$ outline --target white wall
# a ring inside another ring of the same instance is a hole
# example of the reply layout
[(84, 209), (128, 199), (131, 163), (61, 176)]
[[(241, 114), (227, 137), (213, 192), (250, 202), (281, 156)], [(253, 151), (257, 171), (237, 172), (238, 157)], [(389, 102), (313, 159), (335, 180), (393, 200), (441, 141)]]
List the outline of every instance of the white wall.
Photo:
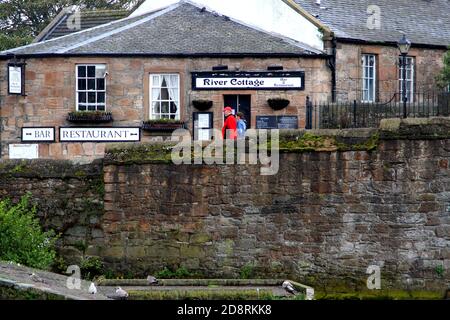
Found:
[[(291, 8), (281, 0), (192, 0), (192, 1), (209, 8), (220, 13), (270, 32), (274, 32), (307, 44), (322, 51), (323, 49), (323, 42), (320, 38), (320, 34), (317, 27)], [(132, 15), (138, 15), (179, 2), (179, 0), (146, 0)]]

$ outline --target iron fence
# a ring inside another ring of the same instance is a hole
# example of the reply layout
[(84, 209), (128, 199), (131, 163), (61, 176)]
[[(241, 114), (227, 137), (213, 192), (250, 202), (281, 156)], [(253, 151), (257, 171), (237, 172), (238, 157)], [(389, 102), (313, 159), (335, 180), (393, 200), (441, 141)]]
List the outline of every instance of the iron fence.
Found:
[[(371, 128), (378, 127), (382, 119), (393, 118), (402, 118), (404, 113), (404, 104), (402, 100), (402, 95), (397, 92), (389, 95), (389, 99), (384, 102), (367, 102), (355, 100), (351, 101), (326, 102), (318, 103), (314, 102), (308, 96), (306, 103), (306, 129), (318, 129)], [(406, 111), (407, 117), (417, 117), (424, 118), (437, 116), (450, 117), (450, 92), (431, 92), (414, 93), (406, 104)]]

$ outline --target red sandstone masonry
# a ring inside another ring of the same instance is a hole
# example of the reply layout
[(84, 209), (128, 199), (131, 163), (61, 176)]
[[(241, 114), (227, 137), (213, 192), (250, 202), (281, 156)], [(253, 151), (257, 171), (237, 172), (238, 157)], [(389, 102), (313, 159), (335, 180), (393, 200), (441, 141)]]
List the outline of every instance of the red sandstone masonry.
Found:
[[(148, 77), (151, 72), (175, 72), (180, 74), (181, 90), (181, 117), (191, 128), (192, 124), (192, 99), (210, 99), (214, 101), (214, 123), (216, 128), (221, 128), (222, 120), (223, 94), (252, 94), (252, 125), (255, 126), (256, 115), (297, 115), (299, 119), (299, 127), (305, 127), (305, 110), (306, 96), (325, 98), (330, 91), (330, 75), (324, 59), (276, 58), (256, 59), (252, 58), (234, 59), (215, 59), (203, 58), (199, 59), (105, 58), (46, 58), (44, 59), (27, 59), (26, 97), (7, 96), (6, 61), (0, 61), (0, 118), (3, 128), (1, 134), (1, 156), (8, 159), (8, 145), (12, 143), (20, 143), (20, 129), (24, 126), (77, 126), (66, 121), (67, 114), (75, 109), (75, 66), (79, 63), (106, 63), (109, 74), (107, 81), (107, 111), (112, 112), (114, 120), (113, 126), (140, 126), (143, 121), (148, 119)], [(305, 71), (306, 91), (191, 91), (191, 72), (200, 71), (209, 71), (217, 64), (227, 64), (232, 71), (238, 68), (243, 71), (266, 71), (269, 65), (278, 64), (284, 65), (285, 71), (300, 70)], [(103, 157), (105, 144), (56, 143), (43, 147), (41, 157), (56, 159), (68, 159), (86, 162), (94, 159)], [(287, 109), (275, 112), (267, 105), (267, 99), (281, 97), (291, 100), (291, 104)], [(162, 137), (156, 137), (144, 132), (142, 141), (162, 140)], [(58, 142), (58, 129), (56, 134)]]

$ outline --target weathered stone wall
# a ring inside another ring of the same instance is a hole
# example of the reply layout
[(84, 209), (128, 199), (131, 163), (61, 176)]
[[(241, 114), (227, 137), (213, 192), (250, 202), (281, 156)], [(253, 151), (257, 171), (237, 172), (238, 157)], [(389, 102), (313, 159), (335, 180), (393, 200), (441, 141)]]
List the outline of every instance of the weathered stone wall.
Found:
[(4, 160), (0, 163), (0, 198), (9, 197), (16, 201), (28, 191), (32, 194), (32, 201), (38, 205), (38, 214), (44, 228), (54, 230), (61, 235), (57, 243), (60, 254), (69, 262), (79, 263), (84, 254), (98, 255), (96, 249), (101, 243), (103, 247), (103, 233), (102, 228), (104, 188), (102, 166), (101, 162), (87, 165), (75, 165), (67, 161), (34, 160), (30, 161)]
[(272, 176), (261, 176), (258, 165), (186, 165), (176, 166), (163, 157), (150, 161), (136, 153), (118, 151), (105, 159), (103, 164), (80, 166), (67, 162), (17, 161), (3, 161), (0, 165), (0, 197), (9, 195), (17, 198), (27, 191), (31, 191), (39, 206), (40, 216), (45, 227), (51, 227), (62, 233), (60, 251), (67, 262), (79, 262), (83, 254), (101, 257), (108, 269), (140, 275), (159, 271), (166, 267), (174, 269), (183, 267), (204, 277), (239, 277), (243, 273), (255, 277), (291, 278), (319, 288), (324, 285), (348, 289), (365, 287), (368, 265), (381, 266), (383, 287), (441, 289), (449, 284), (450, 276), (450, 126), (448, 121), (430, 120), (438, 125), (427, 126), (416, 120), (410, 126), (395, 120), (383, 122), (388, 131), (379, 131), (380, 139), (362, 143), (353, 131), (338, 132), (322, 131), (325, 135), (337, 134), (340, 140), (338, 147), (321, 147), (322, 152), (308, 151), (310, 146), (281, 154), (279, 174)]
[(220, 166), (157, 164), (135, 164), (105, 163), (105, 214), (103, 222), (105, 241), (108, 245), (102, 253), (103, 258), (117, 269), (130, 269), (143, 274), (169, 266), (175, 269), (182, 266), (208, 276), (221, 277), (237, 277), (242, 270), (251, 270), (254, 276), (291, 277), (315, 286), (325, 284), (349, 288), (364, 287), (367, 279), (366, 271), (370, 264), (381, 266), (383, 284), (404, 288), (409, 285), (421, 288), (443, 287), (449, 279), (450, 255), (450, 177), (449, 173), (450, 139), (422, 140), (393, 139), (391, 135), (380, 141), (377, 151), (314, 152), (281, 154), (279, 174), (272, 176), (261, 176), (259, 166), (244, 165)]

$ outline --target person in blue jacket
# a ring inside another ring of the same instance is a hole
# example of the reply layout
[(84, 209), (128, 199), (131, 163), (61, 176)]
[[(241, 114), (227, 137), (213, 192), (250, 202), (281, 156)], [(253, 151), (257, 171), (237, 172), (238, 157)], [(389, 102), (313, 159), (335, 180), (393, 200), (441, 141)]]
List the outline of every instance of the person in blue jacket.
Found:
[(244, 139), (247, 128), (247, 124), (243, 113), (242, 112), (238, 112), (236, 116), (237, 116), (237, 128), (238, 138), (240, 139)]

